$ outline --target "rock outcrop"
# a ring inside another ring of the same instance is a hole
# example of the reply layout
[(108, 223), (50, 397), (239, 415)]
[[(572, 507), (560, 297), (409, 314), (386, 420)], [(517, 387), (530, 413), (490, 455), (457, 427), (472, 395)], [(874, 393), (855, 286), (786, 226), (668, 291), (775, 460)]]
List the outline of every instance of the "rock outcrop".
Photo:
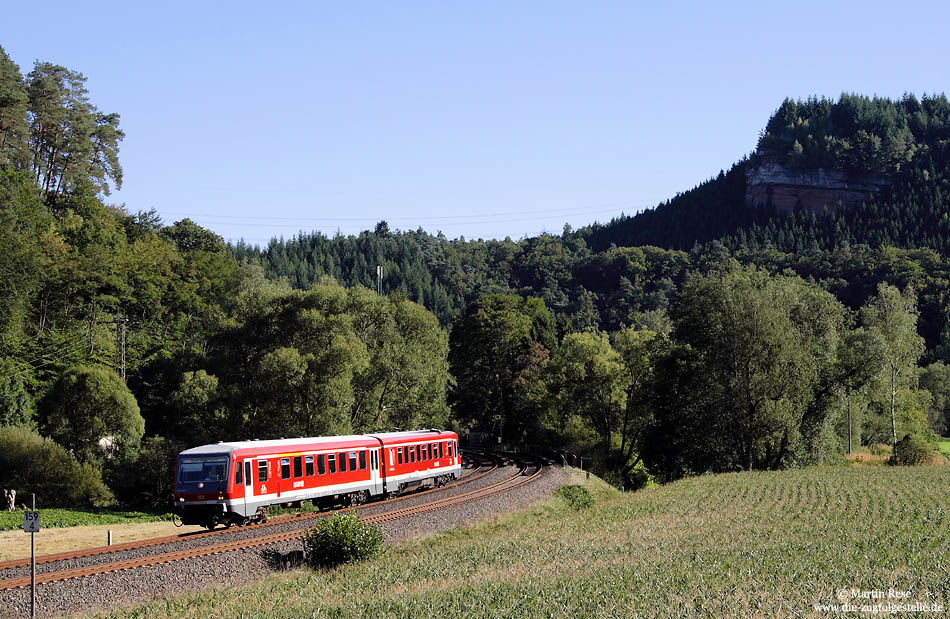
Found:
[(799, 203), (805, 208), (821, 214), (826, 207), (830, 212), (840, 206), (847, 207), (860, 203), (864, 198), (891, 184), (892, 180), (883, 176), (871, 176), (851, 177), (840, 171), (827, 169), (797, 170), (783, 165), (781, 158), (774, 156), (761, 156), (757, 165), (748, 167), (746, 172), (747, 200), (754, 205), (771, 204), (780, 211), (793, 211)]

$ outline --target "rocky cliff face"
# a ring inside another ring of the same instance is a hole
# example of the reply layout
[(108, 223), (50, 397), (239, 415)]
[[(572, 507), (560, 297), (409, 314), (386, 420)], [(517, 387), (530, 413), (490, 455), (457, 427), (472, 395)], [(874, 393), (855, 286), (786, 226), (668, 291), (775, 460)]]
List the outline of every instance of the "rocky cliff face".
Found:
[(827, 206), (829, 211), (834, 210), (840, 205), (846, 207), (859, 203), (866, 197), (891, 184), (891, 180), (882, 176), (868, 176), (852, 178), (839, 171), (822, 169), (800, 171), (784, 166), (778, 157), (762, 156), (757, 166), (748, 168), (746, 172), (747, 200), (754, 205), (764, 205), (770, 202), (780, 211), (793, 211), (799, 202), (805, 208), (820, 214)]

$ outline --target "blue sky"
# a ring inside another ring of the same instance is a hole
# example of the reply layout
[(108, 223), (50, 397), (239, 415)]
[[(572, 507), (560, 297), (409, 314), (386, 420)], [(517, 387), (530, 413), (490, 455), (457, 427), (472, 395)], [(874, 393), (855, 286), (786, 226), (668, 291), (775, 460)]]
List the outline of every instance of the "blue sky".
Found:
[(440, 231), (450, 238), (515, 238), (600, 221), (651, 206), (720, 172), (754, 148), (760, 130), (784, 97), (837, 96), (843, 91), (894, 97), (947, 91), (948, 3), (818, 2), (688, 3), (588, 2), (479, 2), (130, 3), (18, 2), (4, 6), (0, 43), (25, 74), (39, 58), (85, 73), (93, 102), (103, 111), (120, 113), (127, 136), (121, 147), (124, 187), (108, 199), (133, 211), (155, 208), (168, 224), (187, 216), (227, 238), (257, 243), (303, 231), (356, 233), (385, 218), (392, 228)]

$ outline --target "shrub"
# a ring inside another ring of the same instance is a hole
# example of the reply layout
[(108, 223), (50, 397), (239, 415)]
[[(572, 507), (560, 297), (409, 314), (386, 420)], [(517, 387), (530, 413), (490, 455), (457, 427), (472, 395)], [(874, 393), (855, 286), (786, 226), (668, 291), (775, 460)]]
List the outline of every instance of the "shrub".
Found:
[(14, 488), (17, 492), (17, 503), (26, 503), (30, 493), (35, 493), (40, 505), (44, 507), (96, 507), (111, 504), (114, 500), (112, 494), (102, 481), (99, 471), (90, 465), (80, 463), (62, 447), (51, 440), (42, 437), (25, 427), (9, 426), (0, 428), (0, 488)]
[(895, 444), (894, 450), (889, 463), (895, 465), (899, 465), (912, 466), (921, 464), (923, 461), (933, 454), (933, 448), (927, 439), (917, 434), (908, 434)]
[(155, 436), (145, 440), (137, 451), (125, 458), (107, 461), (105, 478), (120, 502), (127, 506), (142, 508), (163, 508), (167, 509), (173, 497), (177, 458), (177, 454), (185, 447), (160, 436)]
[(374, 556), (381, 550), (383, 536), (381, 531), (377, 526), (362, 522), (354, 514), (346, 513), (322, 519), (318, 522), (317, 526), (306, 531), (303, 541), (305, 561), (313, 568), (333, 567), (346, 562), (366, 560)]
[(585, 509), (593, 505), (593, 498), (590, 492), (586, 487), (579, 485), (565, 485), (558, 489), (557, 494), (565, 499), (571, 508), (577, 510)]
[[(104, 455), (111, 457), (124, 457), (138, 447), (144, 432), (144, 422), (135, 398), (121, 378), (113, 371), (100, 367), (74, 366), (66, 371), (56, 380), (40, 403), (40, 431), (68, 449), (82, 462), (97, 462), (102, 460)], [(105, 453), (101, 441), (107, 438), (111, 448)]]

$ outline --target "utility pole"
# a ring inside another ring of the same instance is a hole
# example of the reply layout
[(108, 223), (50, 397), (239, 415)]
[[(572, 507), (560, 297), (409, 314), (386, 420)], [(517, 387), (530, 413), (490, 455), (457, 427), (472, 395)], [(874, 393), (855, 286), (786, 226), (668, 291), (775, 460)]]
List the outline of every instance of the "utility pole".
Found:
[[(127, 317), (125, 317), (120, 314), (115, 314), (113, 320), (100, 323), (103, 324), (116, 324), (116, 346), (114, 358), (114, 370), (125, 383), (126, 379), (126, 326), (129, 322)], [(90, 329), (90, 350), (91, 352), (92, 333)]]
[(116, 352), (117, 360), (117, 372), (122, 380), (126, 382), (126, 326), (128, 318), (116, 315), (116, 326), (117, 348)]
[(381, 296), (382, 292), (382, 288), (383, 268), (381, 265), (377, 265), (377, 294)]

